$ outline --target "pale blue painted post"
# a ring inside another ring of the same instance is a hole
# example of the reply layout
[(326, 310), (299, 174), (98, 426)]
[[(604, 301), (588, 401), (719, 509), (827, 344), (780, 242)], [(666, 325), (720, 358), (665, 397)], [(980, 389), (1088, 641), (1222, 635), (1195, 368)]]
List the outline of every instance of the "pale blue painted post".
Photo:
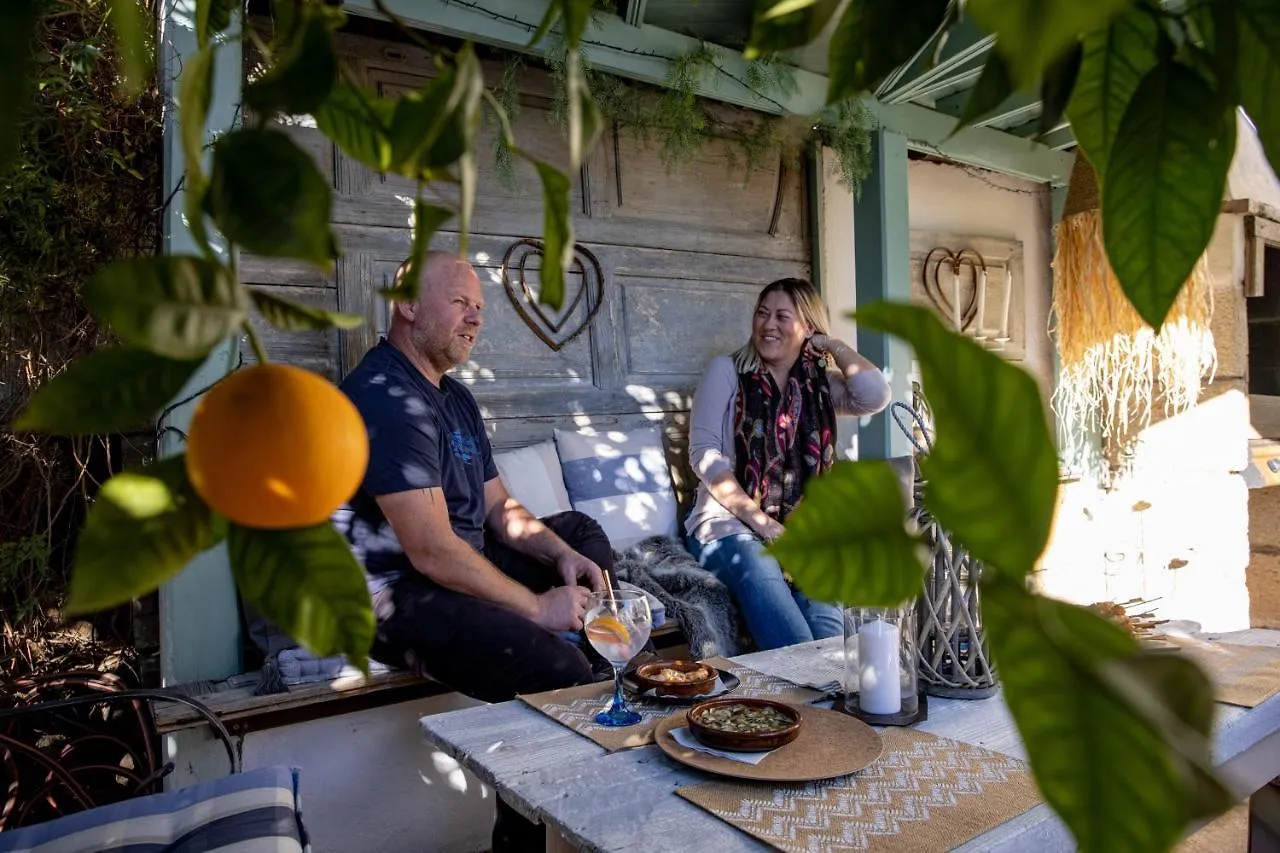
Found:
[[(906, 137), (880, 128), (873, 133), (873, 166), (855, 203), (854, 216), (856, 303), (860, 308), (882, 300), (905, 302), (910, 300), (910, 279), (908, 196), (908, 162)], [(858, 350), (883, 370), (890, 383), (893, 401), (911, 403), (911, 349), (899, 339), (858, 326)], [(910, 442), (885, 411), (864, 421), (859, 427), (858, 446), (859, 457), (865, 459), (905, 456), (911, 453)]]
[[(161, 677), (165, 685), (201, 680), (221, 679), (241, 672), (240, 635), (236, 593), (225, 548), (220, 546), (197, 557), (178, 576), (160, 588)], [(169, 107), (176, 101), (181, 71), (197, 50), (194, 0), (164, 0), (160, 25), (160, 77)], [(164, 132), (164, 187), (166, 197), (173, 195), (164, 215), (164, 251), (172, 255), (199, 252), (186, 224), (184, 191), (179, 187), (185, 168), (177, 115), (172, 108), (166, 109)], [(208, 139), (230, 130), (236, 120), (241, 94), (241, 52), (239, 39), (228, 39), (219, 50), (214, 73), (214, 97), (208, 120)], [(238, 354), (238, 342), (230, 341), (217, 348), (174, 400), (183, 401), (227, 373)], [(167, 412), (160, 422), (159, 454), (166, 457), (182, 452), (196, 400), (190, 401)]]

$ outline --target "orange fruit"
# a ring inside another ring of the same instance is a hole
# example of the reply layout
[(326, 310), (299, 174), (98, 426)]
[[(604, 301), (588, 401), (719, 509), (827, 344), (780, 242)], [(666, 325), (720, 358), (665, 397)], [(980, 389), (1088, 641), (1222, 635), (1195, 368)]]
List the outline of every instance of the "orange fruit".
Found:
[(358, 410), (334, 384), (310, 371), (286, 365), (266, 364), (245, 368), (226, 377), (203, 396), (195, 411), (189, 428), (186, 468), (195, 490), (210, 508), (231, 521), (246, 527), (279, 529), (319, 525), (355, 493), (363, 478), (370, 453), (367, 432)]
[(588, 638), (593, 638), (602, 642), (616, 642), (624, 645), (630, 643), (630, 633), (624, 624), (614, 616), (608, 615), (602, 615), (591, 621), (586, 627)]

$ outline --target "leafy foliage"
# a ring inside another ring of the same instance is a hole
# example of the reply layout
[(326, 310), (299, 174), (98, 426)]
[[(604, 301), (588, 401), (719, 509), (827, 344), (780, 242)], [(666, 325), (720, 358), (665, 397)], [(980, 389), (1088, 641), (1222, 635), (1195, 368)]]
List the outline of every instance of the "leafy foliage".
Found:
[(153, 589), (183, 569), (199, 553), (213, 546), (221, 537), (211, 512), (198, 498), (187, 477), (184, 457), (175, 455), (141, 470), (121, 473), (104, 484), (87, 519), (79, 542), (80, 555), (67, 607), (70, 613), (88, 613), (122, 604)]
[[(1151, 660), (1120, 632), (1083, 610), (1030, 595), (1022, 585), (1046, 544), (1058, 486), (1055, 456), (1038, 389), (1029, 375), (947, 329), (924, 309), (880, 304), (860, 309), (858, 322), (906, 339), (916, 351), (938, 430), (937, 444), (922, 462), (927, 509), (985, 564), (985, 624), (1039, 785), (1086, 849), (1166, 850), (1189, 819), (1215, 812), (1229, 800), (1212, 773), (1207, 741), (1212, 710), (1208, 682), (1190, 662)], [(1106, 251), (1128, 297), (1147, 321), (1158, 326), (1209, 239), (1233, 147), (1235, 107), (1253, 115), (1269, 157), (1277, 157), (1277, 15), (1267, 0), (1209, 0), (1184, 10), (1128, 0), (968, 0), (962, 12), (998, 42), (960, 123), (981, 118), (1014, 91), (1039, 89), (1044, 130), (1065, 110), (1102, 178)], [(456, 214), (464, 247), (476, 189), (476, 139), (484, 107), (501, 130), (502, 149), (532, 162), (543, 187), (545, 257), (540, 298), (558, 305), (573, 244), (568, 175), (519, 148), (501, 101), (485, 90), (472, 46), (434, 52), (439, 73), (417, 91), (392, 100), (354, 85), (334, 58), (331, 38), (343, 15), (318, 2), (283, 4), (265, 73), (245, 92), (256, 121), (218, 138), (207, 178), (200, 163), (215, 39), (232, 25), (230, 0), (197, 0), (195, 19), (202, 51), (183, 85), (181, 117), (193, 233), (203, 248), (204, 210), (233, 248), (327, 267), (340, 250), (330, 226), (331, 189), (310, 158), (284, 134), (262, 125), (276, 111), (311, 113), (321, 131), (365, 165), (419, 182), (411, 271), (440, 223)], [(208, 257), (108, 269), (87, 293), (91, 305), (129, 345), (86, 357), (46, 386), (30, 403), (23, 426), (66, 433), (121, 429), (170, 399), (219, 335), (243, 332), (262, 353), (246, 308), (252, 300), (267, 321), (286, 330), (330, 327), (350, 320), (247, 290), (230, 264)], [(884, 467), (858, 463), (817, 481), (775, 548), (813, 592), (852, 603), (896, 602), (918, 588), (920, 564), (895, 481)], [(329, 525), (299, 530), (263, 531), (233, 525), (227, 538), (238, 587), (260, 611), (320, 655), (341, 652), (363, 664), (374, 630), (368, 596), (348, 547)], [(580, 52), (593, 2), (553, 0), (533, 41), (557, 41), (571, 175), (609, 120), (641, 130), (664, 121), (662, 144), (669, 161), (686, 158), (726, 124), (694, 96), (706, 76), (721, 73), (710, 48), (677, 58), (657, 107), (587, 68)], [(831, 114), (797, 133), (780, 124), (736, 128), (748, 151), (824, 138), (840, 140), (847, 178), (867, 152), (864, 114), (851, 105), (897, 67), (924, 52), (960, 21), (960, 4), (926, 0), (906, 14), (891, 0), (850, 0), (836, 25), (829, 53)], [(105, 552), (130, 535), (139, 570), (112, 581), (92, 559), (82, 561), (76, 581), (87, 605), (126, 599), (163, 580), (192, 550), (216, 540), (219, 526), (171, 466), (113, 479), (88, 539)], [(829, 0), (757, 0), (748, 52), (762, 61), (814, 39), (840, 7)], [(5, 12), (18, 53), (0, 61), (0, 94), (27, 91), (23, 7)], [(127, 0), (111, 0), (121, 44), (132, 61), (145, 39)], [(434, 181), (458, 186), (457, 208), (426, 206), (422, 192)], [(139, 66), (130, 60), (120, 67), (136, 85)], [(411, 297), (416, 277), (394, 296)], [(862, 504), (851, 528), (847, 508)]]
[(930, 511), (977, 558), (1019, 578), (1030, 572), (1047, 542), (1057, 496), (1057, 458), (1036, 381), (1026, 371), (1008, 363), (971, 340), (949, 332), (935, 314), (925, 309), (880, 302), (859, 310), (855, 316), (860, 325), (894, 334), (910, 343), (921, 366), (922, 381), (933, 412), (938, 438), (922, 464), (926, 485), (925, 501)]
[[(1140, 652), (1133, 638), (1100, 616), (1085, 609), (1032, 595), (1006, 576), (984, 588), (984, 611), (995, 660), (1005, 686), (1005, 697), (1024, 740), (1040, 791), (1070, 828), (1082, 850), (1105, 851), (1167, 850), (1177, 841), (1185, 820), (1218, 812), (1232, 804), (1231, 794), (1202, 770), (1212, 766), (1208, 746), (1212, 717), (1211, 687), (1206, 676), (1189, 660), (1159, 661), (1159, 653)], [(1173, 726), (1157, 708), (1182, 718)]]
[[(151, 85), (131, 100), (121, 91), (119, 58), (106, 0), (17, 0), (0, 3), (0, 148), (8, 141), (9, 168), (0, 168), (0, 410), (0, 626), (0, 667), (10, 679), (71, 667), (105, 665), (107, 659), (134, 659), (127, 625), (106, 614), (92, 621), (99, 630), (93, 639), (64, 627), (57, 616), (63, 605), (75, 536), (87, 499), (110, 472), (98, 464), (109, 455), (116, 460), (146, 440), (133, 433), (122, 438), (62, 437), (14, 433), (13, 421), (35, 392), (77, 359), (104, 345), (106, 339), (81, 300), (81, 289), (105, 263), (155, 251), (161, 191), (161, 96)], [(25, 33), (14, 16), (24, 9), (33, 16)]]
[(906, 507), (898, 477), (887, 462), (838, 462), (827, 475), (813, 480), (806, 488), (805, 499), (787, 521), (787, 533), (769, 550), (808, 593), (824, 601), (849, 601), (850, 590), (856, 590), (856, 601), (867, 606), (895, 606), (919, 594), (924, 574), (924, 549), (906, 525)]

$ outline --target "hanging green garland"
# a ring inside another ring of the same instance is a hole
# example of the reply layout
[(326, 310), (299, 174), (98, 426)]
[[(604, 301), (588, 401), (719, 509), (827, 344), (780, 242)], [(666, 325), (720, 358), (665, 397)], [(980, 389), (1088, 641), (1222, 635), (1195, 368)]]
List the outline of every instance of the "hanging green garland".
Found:
[[(734, 172), (745, 166), (746, 173), (780, 158), (791, 166), (798, 165), (806, 149), (816, 142), (832, 149), (840, 166), (840, 182), (856, 193), (871, 167), (871, 134), (874, 117), (861, 101), (851, 100), (832, 105), (816, 116), (769, 116), (746, 112), (727, 120), (724, 109), (697, 96), (700, 85), (721, 72), (714, 51), (706, 44), (672, 60), (665, 89), (632, 82), (610, 74), (588, 70), (589, 85), (604, 118), (645, 144), (657, 144), (667, 170), (674, 170), (695, 157), (712, 137), (726, 142), (727, 167)], [(797, 90), (792, 68), (773, 55), (750, 62), (743, 83), (764, 99), (786, 97)], [(565, 68), (563, 50), (548, 50), (547, 63), (553, 79), (552, 121), (563, 127), (566, 121)], [(509, 56), (496, 96), (510, 115), (518, 109), (517, 84), (524, 60)], [(504, 146), (496, 145), (495, 165), (503, 185), (515, 188), (514, 164)], [(589, 68), (585, 55), (581, 55), (583, 66)]]

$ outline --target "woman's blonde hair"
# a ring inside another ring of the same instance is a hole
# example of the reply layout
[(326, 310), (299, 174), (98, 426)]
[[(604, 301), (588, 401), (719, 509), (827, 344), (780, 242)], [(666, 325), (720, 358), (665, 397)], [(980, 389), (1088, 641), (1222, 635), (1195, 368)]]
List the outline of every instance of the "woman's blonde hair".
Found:
[[(815, 333), (829, 335), (828, 311), (824, 302), (814, 285), (806, 279), (796, 278), (783, 278), (772, 282), (762, 289), (753, 308), (753, 317), (767, 297), (774, 292), (783, 292), (791, 299), (802, 322)], [(732, 355), (737, 373), (748, 373), (760, 369), (761, 360), (752, 335), (746, 344)]]

